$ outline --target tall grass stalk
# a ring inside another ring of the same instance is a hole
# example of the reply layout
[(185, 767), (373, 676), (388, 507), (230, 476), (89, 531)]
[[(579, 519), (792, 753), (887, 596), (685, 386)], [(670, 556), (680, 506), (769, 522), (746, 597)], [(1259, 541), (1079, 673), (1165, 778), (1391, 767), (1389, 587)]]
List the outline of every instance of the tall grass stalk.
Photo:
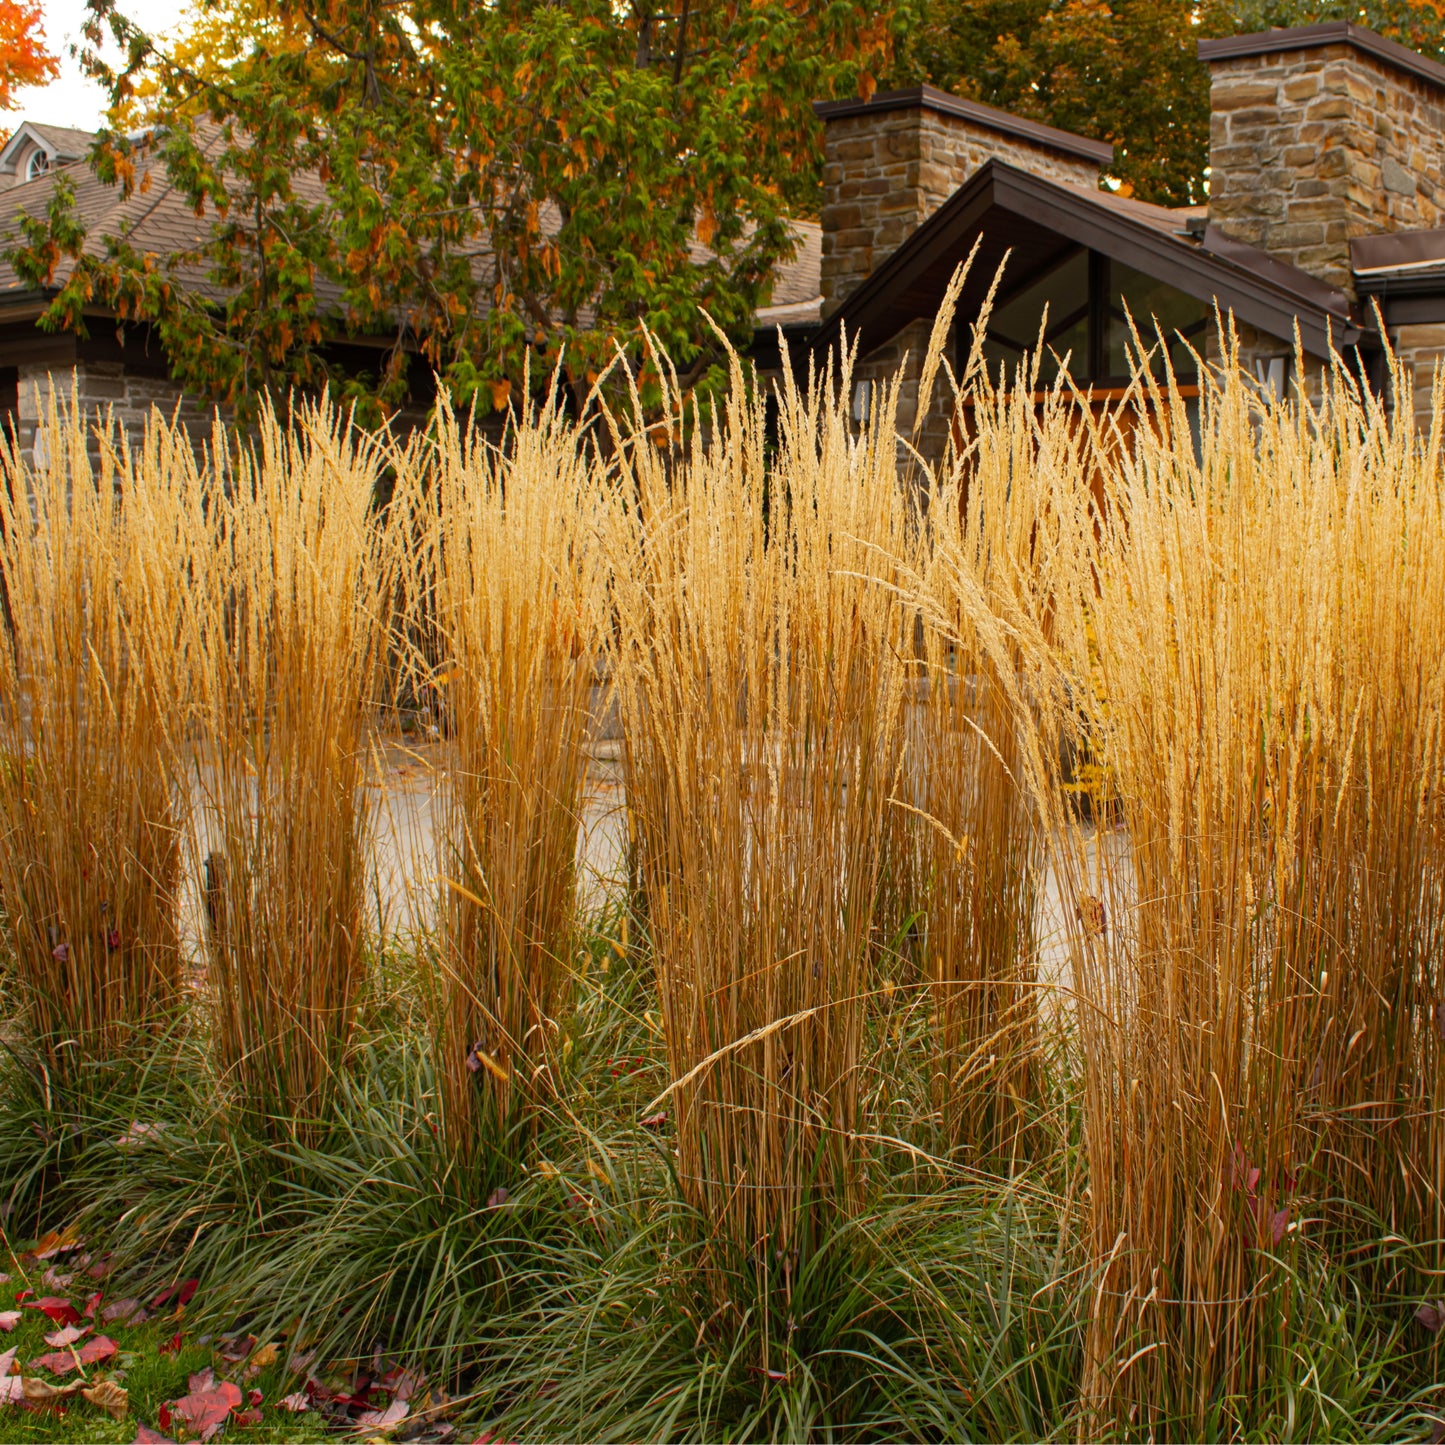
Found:
[(195, 571), (205, 591), (200, 699), (205, 742), (194, 764), (206, 814), (198, 865), (205, 909), (217, 1055), (226, 1086), (240, 1107), (280, 1136), (314, 1130), (324, 1120), (349, 1048), (366, 967), (365, 907), (370, 725), (388, 619), (389, 559), (371, 504), (382, 454), (337, 412), (321, 405), (283, 422), (266, 412), (255, 449), (227, 451), (229, 438), (218, 432), (211, 458), (213, 485), (205, 527), (193, 537)]
[(769, 464), (764, 399), (735, 366), (728, 400), (683, 440), (659, 447), (645, 431), (618, 440), (623, 497), (612, 539), (617, 669), (628, 803), (639, 819), (639, 866), (671, 1075), (680, 1185), (708, 1224), (716, 1259), (746, 1266), (785, 1297), (809, 1243), (823, 1239), (857, 1199), (864, 1005), (888, 800), (894, 789), (906, 670), (905, 610), (887, 581), (906, 526), (895, 447), (896, 385), (886, 391), (860, 437), (847, 416), (850, 374), (778, 389), (777, 453)]
[(55, 1082), (73, 1084), (89, 1062), (148, 1046), (133, 1034), (163, 1024), (177, 1003), (181, 969), (174, 911), (187, 799), (178, 778), (188, 679), (188, 595), (178, 579), (186, 526), (196, 507), (193, 472), (180, 463), (174, 438), (162, 425), (150, 428), (142, 453), (133, 457), (112, 426), (89, 427), (77, 404), (51, 391), (43, 400), (42, 455), (32, 463), (21, 453), (13, 432), (0, 441), (0, 567), (6, 612), (0, 658), (0, 880), (12, 962), (42, 1065)]
[(1030, 1154), (1030, 1121), (1036, 1114), (1041, 992), (1065, 981), (1041, 975), (1039, 918), (1047, 831), (1057, 821), (1061, 675), (1052, 646), (1056, 611), (1074, 605), (1087, 555), (1087, 491), (1078, 485), (1086, 445), (1067, 391), (1056, 387), (1040, 405), (1026, 372), (1013, 387), (994, 388), (976, 357), (957, 396), (958, 445), (927, 480), (926, 515), (912, 569), (925, 613), (925, 688), (911, 728), (909, 760), (920, 874), (925, 878), (925, 974), (931, 990), (936, 1054), (933, 1096), (951, 1146), (1006, 1170)]
[(1131, 862), (1100, 844), (1091, 854), (1097, 882), (1073, 870), (1094, 1255), (1106, 1266), (1092, 1319), (1084, 1391), (1091, 1411), (1151, 1431), (1200, 1431), (1219, 1405), (1264, 1391), (1271, 1351), (1292, 1320), (1271, 1303), (1278, 1275), (1270, 1262), (1333, 1196), (1376, 1205), (1399, 1226), (1439, 1238), (1440, 765), (1442, 528), (1438, 430), (1422, 448), (1406, 416), (1390, 420), (1338, 370), (1315, 405), (1261, 398), (1233, 356), (1205, 389), (1201, 454), (1165, 418), (1179, 403), (1142, 387), (1129, 404), (1127, 448), (1100, 429), (1104, 490), (1096, 601), (1069, 639), (1077, 687), (1127, 835)]
[(431, 996), (445, 1129), (463, 1154), (501, 1145), (518, 1126), (529, 1131), (553, 1090), (552, 1055), (576, 938), (577, 852), (601, 642), (605, 576), (598, 524), (604, 495), (591, 451), (554, 394), (517, 420), (500, 446), (442, 407), (431, 446), (417, 452), (398, 484), (397, 499), (420, 529), (423, 581), (414, 591), (423, 612), (412, 625), (443, 664), (428, 680), (438, 693), (448, 777), (444, 817), (437, 832), (441, 903)]

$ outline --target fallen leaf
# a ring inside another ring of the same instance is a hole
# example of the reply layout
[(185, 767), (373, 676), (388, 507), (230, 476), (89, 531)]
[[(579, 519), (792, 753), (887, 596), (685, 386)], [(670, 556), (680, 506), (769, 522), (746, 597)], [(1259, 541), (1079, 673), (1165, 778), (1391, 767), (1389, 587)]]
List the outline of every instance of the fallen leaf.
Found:
[(253, 1407), (236, 1413), (233, 1418), (236, 1425), (243, 1427), (261, 1423), (264, 1414), (260, 1409)]
[(83, 1238), (76, 1234), (72, 1226), (64, 1230), (49, 1233), (40, 1239), (29, 1253), (36, 1261), (44, 1261), (75, 1249), (84, 1243)]
[(74, 1278), (73, 1272), (63, 1272), (51, 1267), (46, 1269), (42, 1277), (42, 1284), (46, 1287), (56, 1289), (63, 1289), (69, 1287)]
[(1438, 1333), (1445, 1324), (1445, 1306), (1425, 1302), (1418, 1307), (1415, 1313), (1415, 1319), (1423, 1328), (1432, 1333)]
[(299, 1375), (305, 1374), (315, 1359), (317, 1352), (315, 1348), (305, 1350), (298, 1350), (292, 1351), (288, 1358), (287, 1365), (288, 1372)]
[(426, 1382), (425, 1377), (405, 1368), (391, 1370), (380, 1379), (380, 1387), (390, 1393), (394, 1401), (408, 1401), (425, 1388)]
[(179, 1307), (187, 1305), (195, 1294), (199, 1281), (193, 1277), (164, 1289), (152, 1302), (152, 1309), (160, 1309), (174, 1298)]
[(181, 1399), (168, 1402), (170, 1419), (184, 1422), (188, 1432), (197, 1434), (202, 1441), (209, 1441), (219, 1432), (234, 1409), (242, 1403), (242, 1396), (239, 1387), (228, 1381), (213, 1387), (191, 1392)]
[(83, 1313), (84, 1317), (88, 1319), (95, 1319), (95, 1314), (101, 1303), (102, 1295), (101, 1291), (95, 1291), (87, 1300)]
[(247, 1395), (249, 1405), (256, 1408), (262, 1404), (264, 1397), (263, 1393), (260, 1389), (252, 1388)]
[(141, 1423), (138, 1428), (138, 1432), (133, 1445), (177, 1445), (169, 1437), (158, 1432)]
[(0, 1330), (7, 1332), (14, 1331), (21, 1318), (21, 1313), (18, 1309), (11, 1311), (0, 1311)]
[(100, 1363), (116, 1354), (118, 1347), (114, 1341), (101, 1334), (89, 1340), (76, 1352), (70, 1349), (41, 1356), (31, 1361), (31, 1367), (44, 1369), (62, 1376), (78, 1367)]
[(73, 1344), (91, 1332), (93, 1325), (82, 1326), (68, 1325), (59, 1330), (49, 1333), (44, 1336), (45, 1343), (58, 1348)]
[(1273, 1243), (1277, 1246), (1281, 1243), (1287, 1231), (1290, 1218), (1290, 1210), (1286, 1207), (1275, 1212), (1272, 1217), (1271, 1228)]
[(661, 1128), (667, 1121), (667, 1111), (663, 1110), (645, 1117), (640, 1120), (641, 1127), (652, 1129)]
[(111, 1142), (113, 1147), (120, 1149), (134, 1148), (160, 1136), (164, 1127), (158, 1124), (142, 1122), (132, 1122), (125, 1133)]
[(161, 1355), (178, 1353), (182, 1345), (182, 1337), (179, 1331), (158, 1347), (158, 1351)]
[(87, 1276), (98, 1281), (106, 1279), (114, 1269), (114, 1256), (110, 1254), (105, 1254), (86, 1268)]
[(36, 1377), (26, 1376), (23, 1381), (24, 1395), (27, 1404), (44, 1405), (72, 1397), (80, 1391), (85, 1382), (78, 1380), (62, 1386), (53, 1385)]
[(214, 1389), (216, 1384), (213, 1368), (207, 1367), (200, 1371), (191, 1373), (188, 1377), (188, 1393), (195, 1394)]
[(486, 1202), (486, 1208), (490, 1210), (499, 1208), (507, 1202), (510, 1196), (509, 1190), (504, 1186), (500, 1186), (492, 1191)]
[(128, 1298), (105, 1305), (100, 1312), (100, 1319), (103, 1324), (117, 1323), (123, 1326), (132, 1327), (143, 1323), (149, 1319), (149, 1314), (137, 1299)]
[(273, 1342), (260, 1346), (251, 1356), (243, 1373), (243, 1380), (249, 1380), (276, 1362), (279, 1357), (280, 1349), (279, 1345)]
[(310, 1398), (306, 1391), (302, 1390), (288, 1395), (279, 1401), (279, 1408), (292, 1413), (302, 1413), (308, 1411), (312, 1408)]
[(253, 1334), (246, 1335), (222, 1340), (218, 1347), (219, 1356), (230, 1363), (237, 1364), (247, 1359), (257, 1347), (257, 1337)]
[(37, 1309), (43, 1312), (58, 1325), (78, 1324), (82, 1317), (69, 1300), (62, 1297), (47, 1296), (36, 1300), (26, 1302), (23, 1307), (27, 1309)]
[(0, 1405), (19, 1402), (24, 1399), (23, 1384), (20, 1378), (11, 1376), (10, 1372), (15, 1362), (17, 1349), (13, 1349), (0, 1355)]
[(96, 1407), (105, 1411), (115, 1420), (123, 1419), (128, 1412), (128, 1391), (112, 1380), (106, 1379), (81, 1390), (81, 1396)]
[(389, 1433), (397, 1428), (407, 1417), (410, 1407), (406, 1401), (396, 1400), (383, 1411), (368, 1411), (358, 1418), (357, 1423), (358, 1429), (373, 1430), (383, 1433)]

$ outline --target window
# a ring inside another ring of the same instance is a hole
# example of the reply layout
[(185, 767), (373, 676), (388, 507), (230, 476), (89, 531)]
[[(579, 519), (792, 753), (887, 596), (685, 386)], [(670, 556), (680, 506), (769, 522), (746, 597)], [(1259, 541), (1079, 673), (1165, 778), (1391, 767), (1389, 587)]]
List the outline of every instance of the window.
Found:
[[(1177, 379), (1192, 383), (1198, 366), (1189, 348), (1201, 349), (1213, 309), (1160, 280), (1081, 246), (1066, 253), (1002, 292), (995, 304), (982, 354), (996, 378), (1001, 366), (1010, 376), (1025, 354), (1037, 348), (1042, 334), (1043, 349), (1039, 369), (1040, 385), (1052, 384), (1064, 362), (1076, 382), (1123, 385), (1131, 371), (1129, 357), (1133, 347), (1129, 317), (1160, 376), (1166, 347)], [(958, 341), (965, 353), (972, 340), (967, 327), (961, 327)]]
[(48, 154), (43, 150), (38, 148), (31, 153), (26, 165), (26, 180), (32, 180), (45, 173), (50, 169), (50, 160)]

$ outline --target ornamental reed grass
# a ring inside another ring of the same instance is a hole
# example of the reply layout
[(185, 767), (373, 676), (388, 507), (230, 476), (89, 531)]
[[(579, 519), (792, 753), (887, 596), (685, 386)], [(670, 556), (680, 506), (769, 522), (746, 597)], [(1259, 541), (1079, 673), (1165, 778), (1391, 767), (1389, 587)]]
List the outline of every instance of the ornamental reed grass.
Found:
[(610, 514), (616, 669), (628, 805), (637, 815), (638, 860), (671, 1081), (666, 1094), (676, 1122), (678, 1181), (709, 1232), (709, 1270), (725, 1314), (739, 1267), (784, 1298), (810, 1250), (831, 1234), (859, 1200), (865, 997), (888, 802), (894, 791), (912, 615), (901, 603), (888, 561), (903, 546), (906, 512), (896, 470), (896, 384), (889, 384), (860, 435), (848, 420), (849, 365), (800, 389), (789, 376), (778, 388), (776, 450), (770, 459), (764, 398), (734, 360), (730, 394), (709, 416), (684, 419), (674, 391), (674, 426), (616, 434), (623, 504)]
[(577, 851), (603, 626), (605, 573), (598, 531), (603, 495), (586, 437), (568, 421), (555, 391), (535, 411), (528, 406), (499, 446), (441, 406), (432, 440), (401, 470), (396, 497), (419, 537), (419, 613), (410, 626), (443, 665), (429, 680), (439, 691), (448, 784), (436, 841), (442, 894), (430, 992), (445, 1131), (463, 1157), (500, 1149), (510, 1155), (514, 1130), (530, 1133), (553, 1090), (553, 1052), (576, 941)]
[(193, 477), (176, 460), (168, 436), (153, 430), (141, 457), (133, 457), (109, 425), (91, 431), (73, 397), (67, 402), (52, 391), (43, 399), (42, 457), (27, 462), (12, 433), (0, 440), (0, 569), (7, 616), (0, 657), (0, 873), (12, 966), (28, 1009), (28, 1025), (48, 1081), (70, 1088), (97, 1058), (115, 1059), (146, 1045), (134, 1035), (163, 1025), (177, 1003), (181, 958), (174, 910), (187, 798), (177, 783), (187, 684), (188, 594), (176, 585), (186, 517), (194, 510)]
[(239, 1108), (275, 1137), (308, 1136), (322, 1126), (347, 1057), (366, 968), (365, 897), (369, 809), (365, 790), (372, 705), (384, 656), (390, 582), (387, 540), (371, 511), (382, 451), (326, 404), (296, 413), (285, 427), (269, 409), (261, 420), (258, 449), (227, 451), (228, 438), (218, 431), (210, 459), (214, 481), (204, 530), (196, 534), (193, 566), (206, 595), (199, 705), (207, 740), (195, 767), (207, 816), (200, 862), (217, 1055), (227, 1088)]
[(1422, 440), (1405, 416), (1391, 420), (1338, 369), (1324, 378), (1315, 403), (1261, 398), (1232, 354), (1204, 387), (1200, 453), (1167, 421), (1183, 404), (1142, 380), (1115, 422), (1096, 429), (1103, 481), (1097, 595), (1067, 630), (1076, 688), (1133, 861), (1074, 836), (1075, 951), (1094, 1256), (1102, 1268), (1087, 1348), (1083, 1399), (1098, 1430), (1114, 1422), (1151, 1434), (1233, 1433), (1293, 1328), (1270, 1259), (1346, 1201), (1369, 1207), (1418, 1242), (1441, 1239), (1440, 976), (1445, 849), (1439, 785), (1445, 670), (1438, 623), (1445, 603), (1439, 424)]
[(925, 471), (926, 519), (910, 569), (924, 607), (925, 679), (909, 736), (911, 802), (924, 894), (924, 974), (931, 992), (935, 1108), (942, 1116), (947, 1143), (977, 1161), (1007, 1171), (1032, 1152), (1031, 1125), (1039, 1106), (1040, 993), (1065, 981), (1040, 976), (1039, 911), (1046, 831), (1057, 815), (1061, 675), (1051, 646), (1055, 612), (1071, 605), (1086, 567), (1089, 492), (1074, 479), (1086, 475), (1087, 443), (1068, 392), (1056, 386), (1036, 402), (1036, 380), (1024, 371), (1013, 386), (994, 388), (976, 350), (956, 399), (957, 443), (936, 473)]

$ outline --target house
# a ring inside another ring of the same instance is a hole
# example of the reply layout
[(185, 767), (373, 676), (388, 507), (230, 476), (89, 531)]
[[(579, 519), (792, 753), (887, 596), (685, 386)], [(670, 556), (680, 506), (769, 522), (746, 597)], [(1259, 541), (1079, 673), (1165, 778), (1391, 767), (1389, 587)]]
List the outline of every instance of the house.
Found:
[[(1198, 51), (1212, 82), (1208, 205), (1173, 209), (1132, 200), (1099, 185), (1111, 147), (925, 87), (815, 106), (826, 130), (818, 321), (807, 337), (815, 350), (856, 337), (861, 356), (855, 411), (866, 405), (867, 385), (909, 359), (899, 422), (913, 428), (921, 355), (954, 267), (978, 245), (952, 342), (960, 360), (997, 268), (1007, 257), (983, 352), (992, 367), (1017, 361), (1036, 342), (1047, 306), (1045, 381), (1066, 354), (1072, 378), (1108, 399), (1125, 381), (1130, 315), (1147, 337), (1165, 337), (1186, 396), (1196, 368), (1190, 352), (1216, 355), (1215, 308), (1234, 317), (1244, 362), (1265, 386), (1309, 388), (1334, 352), (1378, 386), (1386, 342), (1412, 369), (1413, 393), (1391, 400), (1428, 422), (1432, 376), (1445, 351), (1445, 66), (1354, 24), (1340, 22), (1201, 41)], [(925, 451), (941, 449), (950, 427), (950, 399), (936, 391), (932, 415), (921, 420)], [(1295, 377), (1297, 333), (1304, 353), (1302, 374)]]
[[(819, 222), (798, 222), (798, 254), (778, 271), (769, 304), (758, 312), (754, 359), (764, 372), (778, 366), (778, 340), (819, 353), (845, 335), (860, 346), (855, 412), (868, 406), (870, 384), (908, 360), (900, 423), (911, 430), (921, 361), (936, 311), (956, 265), (978, 246), (951, 343), (961, 358), (998, 267), (1004, 266), (983, 351), (991, 366), (1010, 366), (1035, 344), (1046, 313), (1044, 381), (1066, 356), (1072, 376), (1102, 399), (1118, 394), (1127, 370), (1128, 318), (1166, 340), (1186, 397), (1193, 389), (1195, 354), (1216, 354), (1215, 308), (1233, 316), (1246, 362), (1264, 386), (1308, 388), (1333, 353), (1379, 386), (1385, 341), (1412, 367), (1413, 391), (1391, 401), (1427, 418), (1434, 367), (1445, 355), (1445, 66), (1351, 23), (1339, 22), (1203, 41), (1198, 50), (1210, 73), (1212, 114), (1208, 205), (1171, 209), (1133, 200), (1100, 185), (1112, 147), (925, 86), (815, 106), (825, 132), (824, 202)], [(207, 407), (178, 393), (158, 342), (145, 328), (92, 325), (90, 339), (40, 333), (34, 324), (46, 301), (0, 263), (0, 400), (28, 445), (34, 430), (34, 383), (53, 375), (136, 426), (154, 402), (203, 423)], [(75, 165), (76, 205), (93, 236), (125, 225), (135, 246), (160, 252), (194, 246), (200, 223), (164, 185), (126, 200)], [(0, 201), (0, 233), (20, 209), (42, 210), (50, 176), (79, 148), (78, 133), (22, 124), (0, 155), (0, 179), (14, 178)], [(941, 450), (953, 420), (940, 388), (921, 429), (925, 449)], [(335, 346), (348, 362), (375, 365), (377, 340), (343, 338)], [(1295, 335), (1305, 355), (1296, 376)]]

